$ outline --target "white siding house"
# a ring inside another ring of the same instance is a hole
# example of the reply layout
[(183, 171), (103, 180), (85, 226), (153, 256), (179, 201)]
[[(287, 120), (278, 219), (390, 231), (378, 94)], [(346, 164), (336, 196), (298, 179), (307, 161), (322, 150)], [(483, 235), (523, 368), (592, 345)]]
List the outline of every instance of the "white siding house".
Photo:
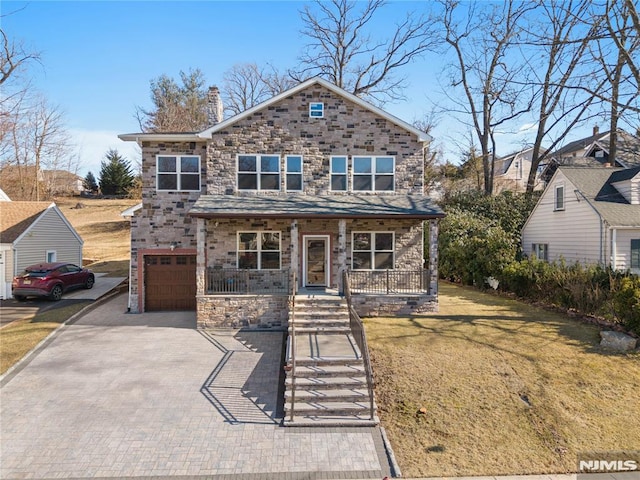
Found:
[(6, 299), (11, 297), (11, 282), (14, 276), (28, 266), (40, 262), (70, 262), (82, 266), (82, 252), (83, 242), (81, 238), (62, 213), (54, 203), (42, 202), (3, 202), (0, 206), (0, 298)]
[(594, 167), (559, 167), (555, 173), (524, 226), (522, 234), (523, 250), (528, 255), (534, 255), (543, 260), (556, 261), (563, 259), (569, 263), (599, 264), (622, 270), (630, 269), (635, 273), (640, 273), (640, 167), (629, 169)]

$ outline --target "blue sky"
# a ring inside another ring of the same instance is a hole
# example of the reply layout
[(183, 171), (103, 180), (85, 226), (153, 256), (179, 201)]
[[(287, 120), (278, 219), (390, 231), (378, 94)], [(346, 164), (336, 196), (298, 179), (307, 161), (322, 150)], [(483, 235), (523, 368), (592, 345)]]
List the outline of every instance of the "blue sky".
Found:
[[(269, 62), (282, 69), (295, 66), (305, 41), (300, 33), (301, 25), (299, 11), (306, 3), (295, 1), (208, 1), (186, 2), (145, 1), (137, 2), (119, 1), (101, 2), (43, 1), (27, 2), (2, 0), (2, 27), (11, 38), (22, 41), (27, 49), (41, 52), (42, 65), (32, 65), (30, 72), (34, 85), (65, 112), (68, 127), (80, 152), (81, 164), (79, 173), (83, 175), (90, 170), (98, 174), (101, 159), (108, 148), (116, 148), (133, 162), (138, 154), (135, 145), (117, 140), (117, 134), (139, 131), (134, 115), (136, 105), (149, 107), (149, 82), (163, 73), (177, 78), (181, 70), (200, 67), (210, 85), (222, 85), (222, 75), (235, 64), (253, 62), (263, 65)], [(413, 63), (404, 70), (408, 78), (407, 101), (386, 105), (384, 109), (410, 123), (428, 113), (440, 90), (438, 78), (444, 59), (432, 55), (429, 59)], [(390, 3), (374, 25), (383, 32), (387, 24), (411, 11), (418, 11), (433, 7), (430, 2), (403, 1)], [(445, 115), (434, 133), (437, 140), (450, 139), (452, 132), (463, 135)], [(517, 149), (523, 138), (517, 135), (504, 144), (507, 151)]]

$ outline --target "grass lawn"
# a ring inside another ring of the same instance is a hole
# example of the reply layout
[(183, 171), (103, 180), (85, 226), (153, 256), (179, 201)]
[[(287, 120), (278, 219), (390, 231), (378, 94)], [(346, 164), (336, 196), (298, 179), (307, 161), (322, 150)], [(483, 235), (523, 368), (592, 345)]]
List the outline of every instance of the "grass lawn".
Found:
[(404, 477), (433, 476), (563, 473), (576, 471), (578, 453), (592, 451), (640, 450), (640, 353), (616, 354), (599, 349), (599, 329), (563, 315), (539, 309), (523, 303), (448, 284), (440, 284), (440, 313), (408, 318), (367, 318), (365, 322), (374, 368), (379, 415), (389, 437)]

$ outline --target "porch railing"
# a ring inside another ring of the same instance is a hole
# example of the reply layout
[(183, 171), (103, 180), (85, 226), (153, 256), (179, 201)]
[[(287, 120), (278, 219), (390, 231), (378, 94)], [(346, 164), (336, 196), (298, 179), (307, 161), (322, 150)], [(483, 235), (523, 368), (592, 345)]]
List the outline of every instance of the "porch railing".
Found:
[(294, 421), (295, 409), (296, 381), (295, 373), (296, 375), (296, 339), (295, 316), (295, 298), (297, 291), (297, 280), (295, 270), (292, 273), (292, 286), (289, 299), (289, 308), (290, 314), (289, 318), (290, 324), (290, 333), (289, 356), (290, 362), (287, 367), (290, 369), (291, 386), (290, 405), (290, 420)]
[(349, 277), (351, 293), (384, 294), (430, 294), (430, 274), (429, 270), (423, 269), (421, 270), (391, 270), (369, 271), (357, 271), (353, 270), (349, 272)]
[(368, 391), (370, 400), (370, 417), (373, 421), (375, 415), (374, 406), (374, 399), (373, 386), (374, 384), (372, 368), (370, 360), (368, 346), (364, 326), (362, 321), (352, 304), (350, 281), (350, 273), (344, 270), (343, 275), (343, 289), (349, 312), (350, 326), (352, 334), (357, 345), (360, 350), (364, 365)]
[(259, 270), (214, 268), (208, 267), (206, 274), (206, 293), (211, 295), (222, 294), (282, 294), (286, 295), (290, 293), (290, 270)]

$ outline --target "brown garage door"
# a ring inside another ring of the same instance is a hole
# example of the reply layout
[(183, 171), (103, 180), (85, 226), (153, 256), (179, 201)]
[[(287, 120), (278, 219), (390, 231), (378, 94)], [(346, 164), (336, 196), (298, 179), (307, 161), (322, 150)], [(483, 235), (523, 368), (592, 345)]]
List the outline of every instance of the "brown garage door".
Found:
[(145, 311), (196, 310), (196, 257), (192, 255), (162, 256), (145, 256)]

